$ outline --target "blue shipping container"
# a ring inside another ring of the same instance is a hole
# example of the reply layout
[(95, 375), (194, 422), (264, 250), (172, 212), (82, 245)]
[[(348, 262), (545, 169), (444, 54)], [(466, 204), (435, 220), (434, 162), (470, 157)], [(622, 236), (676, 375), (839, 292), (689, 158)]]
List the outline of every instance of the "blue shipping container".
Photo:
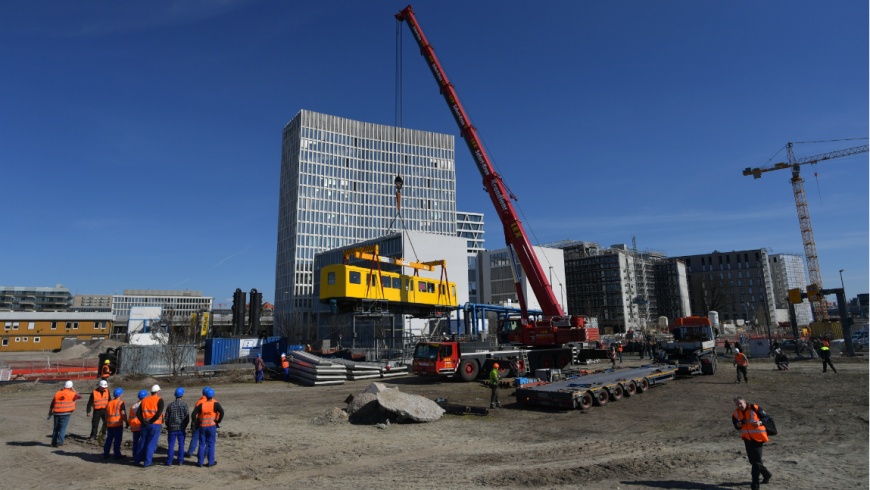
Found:
[(210, 338), (206, 339), (204, 365), (218, 365), (238, 361), (240, 350), (240, 338)]

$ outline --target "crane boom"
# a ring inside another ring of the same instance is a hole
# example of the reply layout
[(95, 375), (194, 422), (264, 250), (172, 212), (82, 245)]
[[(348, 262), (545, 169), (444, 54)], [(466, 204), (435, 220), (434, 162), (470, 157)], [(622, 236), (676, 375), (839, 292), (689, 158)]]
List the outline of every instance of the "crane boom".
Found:
[[(789, 142), (787, 146), (788, 163), (782, 162), (766, 167), (758, 168), (746, 168), (743, 172), (744, 177), (751, 175), (757, 180), (764, 172), (789, 168), (793, 170), (791, 180), (808, 269), (810, 282), (821, 290), (823, 286), (820, 268), (804, 186), (804, 180), (800, 174), (800, 166), (807, 164), (815, 164), (822, 161), (868, 152), (868, 145), (864, 145), (806, 157), (798, 159), (794, 156), (793, 143)], [(828, 319), (827, 304), (823, 296), (813, 306), (815, 318), (820, 319)]]
[(543, 269), (535, 254), (527, 235), (510, 200), (508, 191), (502, 179), (495, 170), (478, 134), (459, 99), (457, 94), (417, 21), (410, 5), (394, 16), (399, 20), (407, 22), (436, 81), (442, 94), (459, 126), (461, 135), (468, 147), (483, 179), (483, 184), (493, 203), (503, 225), (507, 244), (514, 250), (546, 317), (565, 317), (564, 312), (556, 297)]

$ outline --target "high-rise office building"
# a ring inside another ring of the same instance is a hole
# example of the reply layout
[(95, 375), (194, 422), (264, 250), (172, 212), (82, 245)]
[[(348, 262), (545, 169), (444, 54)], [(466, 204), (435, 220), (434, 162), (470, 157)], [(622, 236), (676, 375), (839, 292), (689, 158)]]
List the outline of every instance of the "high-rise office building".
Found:
[[(807, 282), (807, 274), (803, 256), (795, 254), (770, 254), (769, 258), (776, 308), (783, 310), (788, 310), (788, 289), (795, 289), (806, 290)], [(812, 307), (806, 298), (803, 303), (795, 305), (795, 313), (798, 326), (806, 326), (812, 322)]]
[[(373, 239), (395, 231), (403, 230), (457, 236), (454, 136), (363, 122), (302, 110), (285, 126), (283, 134), (278, 223), (275, 299), (275, 332), (307, 331), (314, 322), (314, 257), (316, 253)], [(396, 188), (400, 177), (401, 181), (401, 213), (397, 207)]]
[(473, 303), (480, 302), (478, 291), (478, 284), (479, 266), (478, 261), (480, 252), (484, 251), (484, 217), (483, 213), (477, 213), (457, 211), (457, 232), (459, 236), (466, 239), (467, 247), (469, 301)]

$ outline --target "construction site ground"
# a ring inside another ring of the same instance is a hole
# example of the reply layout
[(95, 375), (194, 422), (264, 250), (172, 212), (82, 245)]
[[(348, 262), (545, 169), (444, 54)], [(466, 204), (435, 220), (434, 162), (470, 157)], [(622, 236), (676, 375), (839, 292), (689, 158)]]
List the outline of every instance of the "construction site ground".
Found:
[[(502, 407), (485, 416), (447, 415), (435, 422), (419, 424), (353, 425), (338, 415), (348, 396), (363, 391), (371, 381), (354, 381), (338, 386), (307, 387), (276, 381), (253, 384), (248, 367), (242, 375), (208, 379), (184, 378), (191, 406), (205, 383), (213, 387), (227, 415), (219, 430), (215, 467), (199, 469), (192, 460), (182, 466), (165, 467), (165, 430), (153, 466), (144, 470), (126, 461), (103, 460), (100, 447), (86, 441), (90, 428), (83, 398), (71, 419), (65, 447), (50, 448), (51, 423), (46, 417), (50, 400), (59, 383), (0, 383), (0, 468), (6, 488), (440, 488), (738, 489), (750, 487), (750, 468), (738, 432), (731, 426), (732, 397), (742, 395), (774, 416), (779, 432), (764, 448), (765, 463), (775, 476), (762, 488), (813, 489), (868, 489), (868, 365), (867, 357), (834, 360), (839, 372), (822, 373), (820, 360), (793, 361), (789, 371), (777, 371), (768, 359), (753, 359), (749, 368), (750, 384), (735, 384), (735, 371), (724, 357), (716, 374), (672, 381), (635, 396), (584, 412), (518, 408), (508, 389), (501, 390)], [(384, 380), (404, 392), (464, 405), (489, 406), (489, 389), (479, 384), (406, 377)], [(113, 379), (113, 386), (123, 386), (128, 403), (153, 379)], [(177, 382), (160, 380), (167, 403)], [(76, 381), (77, 390), (86, 394), (95, 384), (94, 380)], [(125, 431), (124, 454), (130, 456), (130, 433)], [(640, 361), (626, 357), (621, 366), (638, 366)]]

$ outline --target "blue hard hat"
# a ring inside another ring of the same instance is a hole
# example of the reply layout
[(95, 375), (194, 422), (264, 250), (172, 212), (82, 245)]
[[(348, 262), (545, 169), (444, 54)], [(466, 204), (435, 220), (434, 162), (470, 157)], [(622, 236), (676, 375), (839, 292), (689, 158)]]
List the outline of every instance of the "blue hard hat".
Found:
[(202, 395), (204, 395), (205, 396), (209, 390), (211, 390), (212, 389), (208, 386), (205, 386), (202, 391)]
[(208, 398), (213, 398), (214, 394), (214, 390), (211, 388), (207, 387), (204, 391), (204, 395)]
[(148, 396), (148, 394), (147, 390), (142, 389), (144, 390), (139, 391), (138, 395), (138, 399), (141, 400)]
[(175, 397), (178, 398), (182, 397), (184, 395), (184, 391), (185, 392), (183, 387), (178, 387), (175, 391)]
[(113, 393), (114, 398), (118, 398), (119, 397), (123, 394), (124, 390), (121, 388), (119, 387), (115, 389)]

